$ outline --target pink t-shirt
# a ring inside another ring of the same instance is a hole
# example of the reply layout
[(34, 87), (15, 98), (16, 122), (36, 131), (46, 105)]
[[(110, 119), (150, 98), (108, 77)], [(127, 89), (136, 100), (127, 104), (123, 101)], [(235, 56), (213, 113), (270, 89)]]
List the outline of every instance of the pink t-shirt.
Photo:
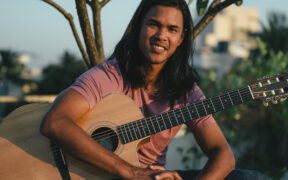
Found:
[[(156, 96), (150, 93), (147, 89), (143, 88), (132, 89), (129, 83), (124, 80), (122, 76), (116, 59), (113, 60), (105, 61), (99, 65), (90, 69), (79, 77), (70, 87), (71, 88), (77, 91), (85, 97), (91, 109), (94, 105), (106, 96), (113, 93), (123, 94), (134, 100), (141, 110), (144, 116), (147, 117), (165, 112), (200, 100), (206, 98), (196, 83), (194, 86), (186, 95), (186, 97), (182, 97), (177, 99), (172, 102), (159, 96)], [(166, 157), (168, 145), (177, 133), (181, 127), (181, 125), (165, 130), (150, 136), (150, 142), (143, 145), (141, 147), (138, 151), (138, 156), (141, 167), (146, 167), (149, 165), (159, 165), (164, 166), (166, 162)], [(210, 115), (190, 121), (186, 124), (192, 132), (192, 133), (203, 127), (215, 122), (214, 118)]]

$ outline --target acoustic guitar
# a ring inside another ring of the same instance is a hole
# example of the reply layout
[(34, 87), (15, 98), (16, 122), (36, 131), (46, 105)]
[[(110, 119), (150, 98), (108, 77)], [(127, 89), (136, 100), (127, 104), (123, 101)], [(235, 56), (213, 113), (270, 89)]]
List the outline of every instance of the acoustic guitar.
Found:
[[(260, 79), (246, 87), (231, 91), (221, 95), (210, 98), (151, 117), (144, 118), (140, 110), (134, 102), (129, 98), (123, 95), (117, 94), (112, 94), (106, 97), (97, 104), (93, 109), (76, 123), (95, 140), (105, 147), (133, 165), (139, 166), (137, 155), (137, 148), (148, 140), (149, 136), (156, 133), (193, 120), (231, 107), (252, 100), (259, 100), (269, 102), (275, 102), (288, 96), (288, 74), (286, 73)], [(40, 124), (44, 115), (51, 106), (47, 103), (38, 103), (25, 105), (17, 109), (6, 117), (0, 127), (0, 180), (14, 180), (18, 179), (25, 180), (57, 180), (62, 178), (55, 164), (53, 154), (54, 148), (51, 149), (50, 141), (39, 133)], [(71, 179), (91, 179), (96, 180), (109, 179), (113, 177), (109, 174), (65, 153)]]

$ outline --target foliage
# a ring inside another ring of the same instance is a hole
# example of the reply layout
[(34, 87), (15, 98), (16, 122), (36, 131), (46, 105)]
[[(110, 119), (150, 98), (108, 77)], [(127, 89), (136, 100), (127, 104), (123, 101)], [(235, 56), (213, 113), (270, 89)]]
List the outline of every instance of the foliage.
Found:
[[(7, 95), (9, 91), (8, 86), (9, 88), (8, 83), (12, 81), (13, 83), (18, 84), (20, 85), (24, 83), (24, 81), (21, 77), (21, 74), (24, 69), (24, 65), (21, 64), (18, 60), (18, 53), (15, 52), (10, 50), (0, 50), (0, 95)], [(6, 104), (0, 103), (0, 116), (5, 116), (10, 109), (9, 108), (10, 104)]]
[[(288, 134), (287, 130), (288, 126), (288, 108), (287, 101), (266, 107), (262, 106), (262, 102), (253, 102), (245, 103), (213, 115), (221, 127), (236, 156), (237, 168), (257, 170), (268, 175), (274, 179), (280, 179), (288, 170)], [(263, 29), (263, 31), (256, 40), (258, 48), (252, 51), (249, 58), (244, 60), (238, 61), (226, 75), (223, 79), (219, 79), (213, 70), (204, 71), (200, 73), (202, 78), (200, 85), (207, 97), (218, 95), (225, 89), (231, 90), (240, 88), (245, 86), (264, 76), (282, 73), (287, 73), (288, 65), (288, 56), (287, 47), (285, 44), (287, 38), (284, 34), (288, 33), (288, 25), (283, 16), (279, 15), (273, 15), (269, 19), (269, 26)], [(188, 154), (182, 153), (186, 156)]]
[[(283, 102), (275, 105), (264, 107), (261, 102), (249, 102), (215, 114), (214, 116), (221, 127), (229, 143), (234, 150), (237, 161), (237, 168), (257, 170), (270, 176), (274, 179), (280, 178), (288, 169), (288, 131), (287, 133), (288, 123), (287, 119), (288, 113), (287, 102)], [(258, 39), (258, 45), (262, 50), (258, 49), (259, 54), (253, 54), (253, 59), (243, 60), (236, 63), (226, 77), (220, 80), (216, 77), (215, 71), (211, 70), (202, 72), (202, 81), (199, 83), (208, 98), (222, 93), (219, 93), (225, 89), (232, 90), (244, 87), (261, 77), (286, 72), (288, 68), (288, 52), (284, 53), (281, 51), (267, 50), (262, 47), (266, 47), (264, 42)], [(182, 152), (182, 157), (187, 159), (188, 155)], [(199, 153), (196, 153), (198, 159)]]
[[(287, 109), (288, 105), (284, 102), (267, 108), (261, 105), (253, 103), (245, 104), (235, 108), (229, 112), (223, 112), (220, 121), (235, 135), (232, 140), (234, 146), (238, 148), (239, 153), (238, 166), (242, 168), (252, 169), (256, 169), (265, 173), (275, 178), (280, 178), (288, 168), (288, 134), (286, 130), (288, 127), (287, 117), (288, 113)], [(270, 49), (266, 51), (260, 50), (260, 54), (254, 55), (253, 59), (249, 59), (246, 61), (242, 61), (235, 65), (235, 66), (228, 75), (225, 83), (231, 84), (234, 88), (243, 86), (247, 83), (252, 81), (260, 77), (280, 73), (284, 73), (288, 68), (288, 52), (284, 53), (281, 51), (276, 52), (276, 51)], [(259, 47), (263, 46), (264, 42), (260, 40), (258, 40)]]
[(66, 88), (74, 82), (76, 78), (86, 70), (87, 70), (83, 62), (74, 55), (68, 52), (64, 52), (64, 53), (61, 58), (61, 62), (58, 66), (58, 64), (53, 64), (48, 66), (44, 68), (43, 72), (43, 76), (42, 80), (38, 83), (38, 89), (36, 93), (41, 94), (57, 94)]
[(266, 25), (262, 24), (262, 27), (263, 31), (260, 35), (260, 37), (266, 44), (268, 48), (268, 49), (272, 49), (276, 51), (280, 50), (285, 52), (286, 51), (288, 50), (288, 38), (287, 34), (288, 30), (288, 23), (286, 15), (283, 13), (275, 12), (271, 12), (268, 17), (268, 24)]
[(197, 0), (197, 6), (196, 4), (197, 10), (197, 12), (199, 16), (203, 15), (206, 9), (209, 2), (209, 0)]
[(9, 50), (0, 50), (0, 82), (11, 80), (15, 82), (21, 82), (21, 78), (20, 76), (22, 71), (24, 67), (21, 63), (19, 63), (17, 59), (18, 55), (17, 53)]

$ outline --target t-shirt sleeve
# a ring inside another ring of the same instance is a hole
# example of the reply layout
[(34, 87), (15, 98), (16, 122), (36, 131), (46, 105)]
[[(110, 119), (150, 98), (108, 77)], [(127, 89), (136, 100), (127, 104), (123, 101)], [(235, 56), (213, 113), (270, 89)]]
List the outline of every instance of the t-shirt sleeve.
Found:
[(92, 68), (86, 72), (76, 79), (76, 80), (69, 88), (73, 89), (82, 94), (87, 101), (89, 105), (90, 109), (98, 102), (102, 99), (109, 94), (114, 93), (118, 93), (119, 91), (123, 85), (123, 81), (120, 77), (120, 71), (114, 66), (115, 62), (111, 61), (109, 64), (105, 62), (101, 64), (98, 66)]
[[(213, 123), (215, 123), (215, 120), (211, 114), (209, 114), (209, 115), (195, 119), (186, 123), (186, 124), (192, 133), (193, 133), (198, 130)], [(188, 93), (187, 98), (188, 104), (192, 104), (198, 101), (204, 100), (206, 98), (204, 94), (200, 88), (199, 88), (197, 84), (195, 84), (193, 89)]]

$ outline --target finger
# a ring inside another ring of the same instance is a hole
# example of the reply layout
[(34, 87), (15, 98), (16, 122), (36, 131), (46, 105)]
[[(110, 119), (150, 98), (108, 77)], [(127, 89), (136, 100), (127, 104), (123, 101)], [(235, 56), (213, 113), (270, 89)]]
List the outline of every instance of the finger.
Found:
[(165, 168), (163, 166), (151, 165), (150, 164), (149, 169), (156, 170), (165, 170)]
[(157, 180), (182, 180), (181, 176), (176, 172), (174, 171), (168, 171), (164, 172), (160, 174), (159, 174), (154, 178)]
[(264, 106), (267, 107), (269, 105), (268, 102), (264, 101), (263, 102)]

